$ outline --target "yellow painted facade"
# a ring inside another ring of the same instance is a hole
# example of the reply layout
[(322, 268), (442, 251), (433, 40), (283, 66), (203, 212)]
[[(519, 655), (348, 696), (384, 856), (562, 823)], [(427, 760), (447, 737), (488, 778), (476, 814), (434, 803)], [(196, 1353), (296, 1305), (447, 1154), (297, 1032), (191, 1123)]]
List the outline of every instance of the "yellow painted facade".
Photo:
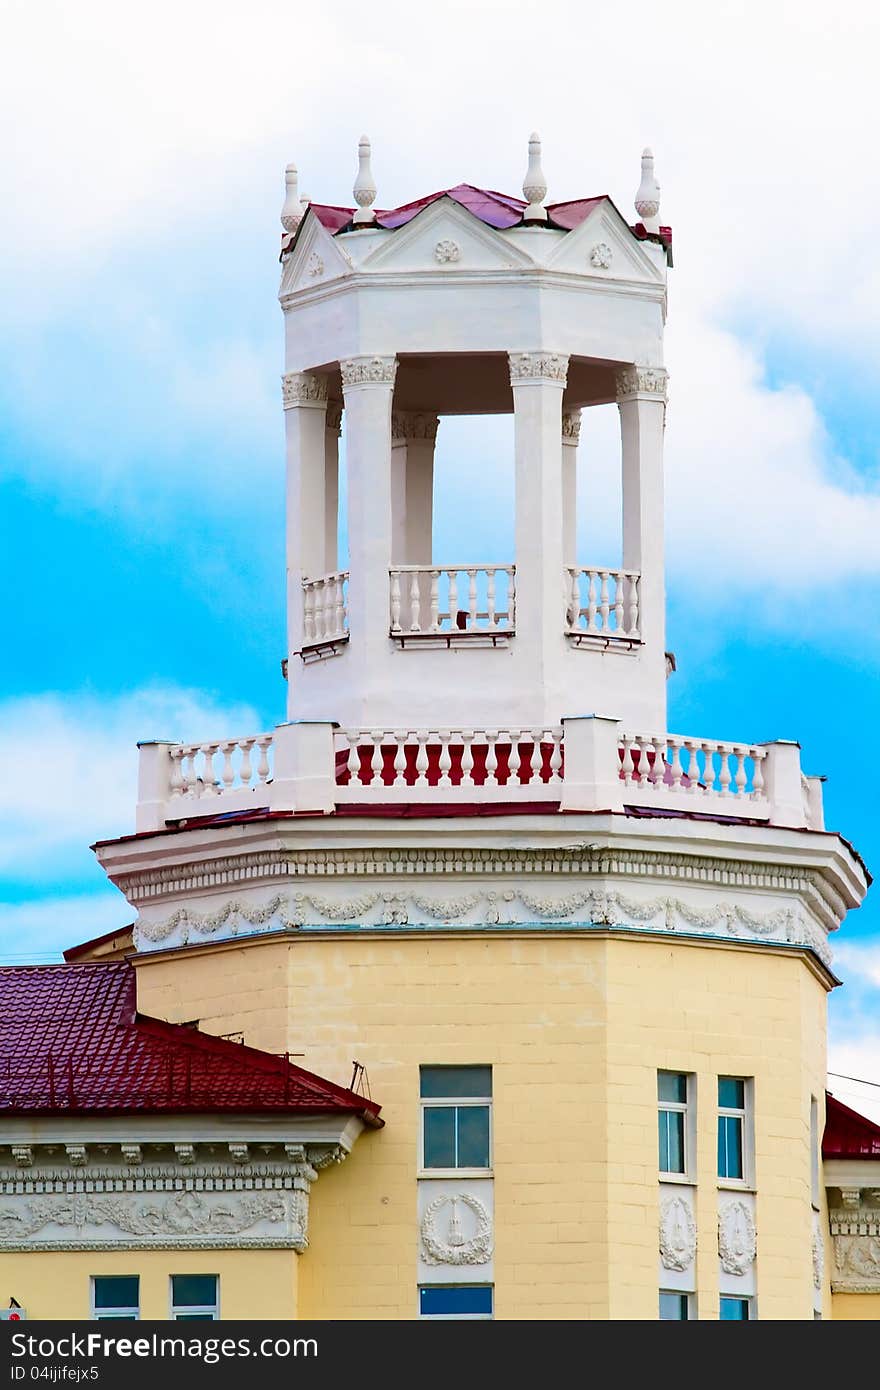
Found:
[(832, 1319), (837, 1320), (857, 1320), (880, 1321), (880, 1294), (835, 1293), (832, 1297)]
[(526, 934), (291, 934), (137, 958), (140, 1009), (174, 1022), (198, 1017), (203, 1030), (220, 1033), (243, 1029), (251, 1046), (301, 1053), (303, 1066), (346, 1084), (354, 1057), (364, 1063), (387, 1127), (364, 1136), (345, 1165), (324, 1172), (311, 1191), (311, 1246), (300, 1262), (300, 1317), (410, 1319), (418, 1311), (416, 1194), (420, 1064), (492, 1064), (496, 1234), (494, 1315), (500, 1319), (657, 1318), (658, 1287), (657, 1069), (694, 1073), (697, 1093), (697, 1304), (700, 1318), (718, 1317), (716, 1090), (718, 1074), (754, 1077), (758, 1247), (758, 1300), (761, 1319), (812, 1319), (809, 1099), (825, 1096), (825, 978), (801, 950), (552, 930)]
[(221, 1319), (267, 1320), (295, 1318), (297, 1310), (298, 1257), (293, 1250), (259, 1250), (90, 1252), (70, 1251), (0, 1254), (0, 1288), (4, 1295), (13, 1294), (31, 1319), (62, 1320), (84, 1320), (90, 1318), (91, 1280), (94, 1275), (138, 1275), (140, 1279), (140, 1318), (164, 1320), (171, 1316), (171, 1274), (218, 1274)]

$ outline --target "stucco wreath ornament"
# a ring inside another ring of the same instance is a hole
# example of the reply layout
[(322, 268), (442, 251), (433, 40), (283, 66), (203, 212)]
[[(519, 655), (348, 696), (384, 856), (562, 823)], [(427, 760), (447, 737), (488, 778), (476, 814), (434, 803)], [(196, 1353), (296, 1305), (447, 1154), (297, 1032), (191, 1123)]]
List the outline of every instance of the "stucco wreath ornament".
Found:
[(722, 1269), (727, 1273), (743, 1276), (756, 1257), (756, 1235), (755, 1224), (750, 1211), (744, 1202), (735, 1201), (725, 1204), (719, 1215), (718, 1238), (719, 1253)]
[(659, 1244), (661, 1260), (664, 1268), (681, 1272), (685, 1271), (694, 1259), (696, 1248), (696, 1225), (689, 1206), (679, 1197), (674, 1197), (665, 1201), (661, 1207)]
[[(462, 1193), (454, 1196), (443, 1194), (434, 1199), (425, 1210), (421, 1224), (421, 1235), (426, 1263), (450, 1265), (484, 1264), (491, 1258), (493, 1251), (492, 1224), (488, 1211), (482, 1203), (471, 1194)], [(457, 1209), (459, 1203), (470, 1209), (476, 1221), (476, 1232), (468, 1239), (463, 1235)], [(452, 1207), (445, 1238), (438, 1231), (439, 1212), (448, 1205)]]

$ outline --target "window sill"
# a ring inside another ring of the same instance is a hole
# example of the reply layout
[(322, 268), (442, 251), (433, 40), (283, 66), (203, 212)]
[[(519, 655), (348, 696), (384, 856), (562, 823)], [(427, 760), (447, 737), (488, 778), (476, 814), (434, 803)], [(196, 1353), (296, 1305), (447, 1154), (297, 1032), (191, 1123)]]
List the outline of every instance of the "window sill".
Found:
[(680, 1174), (661, 1172), (658, 1175), (658, 1179), (661, 1184), (670, 1184), (691, 1186), (696, 1187), (697, 1183), (697, 1179), (686, 1174)]
[(756, 1186), (752, 1183), (746, 1180), (728, 1179), (719, 1179), (717, 1181), (717, 1187), (719, 1191), (729, 1191), (744, 1192), (754, 1194), (756, 1193)]
[(492, 1168), (434, 1168), (428, 1169), (420, 1168), (417, 1173), (417, 1179), (432, 1179), (445, 1180), (465, 1178), (472, 1179), (488, 1179), (494, 1176)]

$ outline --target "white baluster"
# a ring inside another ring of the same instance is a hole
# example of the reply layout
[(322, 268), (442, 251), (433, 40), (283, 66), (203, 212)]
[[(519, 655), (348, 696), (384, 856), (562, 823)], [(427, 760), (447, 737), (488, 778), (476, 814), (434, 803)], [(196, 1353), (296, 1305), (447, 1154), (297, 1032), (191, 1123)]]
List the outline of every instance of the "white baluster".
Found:
[(552, 741), (552, 749), (549, 762), (550, 782), (557, 783), (561, 781), (563, 758), (563, 729), (553, 729), (550, 734)]
[[(527, 785), (536, 780), (540, 780), (542, 768), (541, 741), (543, 734), (543, 730), (529, 730), (517, 735), (525, 745), (525, 749), (520, 758), (520, 780), (523, 785)], [(537, 766), (534, 761), (536, 750), (538, 755)]]
[(304, 639), (307, 644), (315, 641), (314, 592), (311, 582), (305, 584), (303, 597), (304, 603), (303, 629), (304, 633)]
[(510, 750), (508, 762), (509, 775), (507, 786), (514, 786), (520, 784), (518, 775), (521, 761), (519, 747), (519, 742), (521, 735), (521, 731), (513, 729), (508, 731), (508, 737), (510, 741)]
[(763, 797), (765, 785), (763, 771), (763, 763), (767, 750), (756, 748), (751, 750), (751, 755), (753, 763), (752, 788), (752, 798), (757, 799)]
[(449, 579), (448, 594), (448, 600), (450, 619), (450, 630), (454, 633), (457, 629), (458, 593), (458, 576), (457, 571), (453, 570), (447, 571)]
[(406, 769), (406, 733), (399, 733), (394, 736), (396, 740), (396, 747), (393, 765), (394, 769), (394, 777), (392, 785), (401, 787), (406, 785), (405, 773)]
[(716, 773), (714, 759), (715, 746), (710, 743), (703, 743), (704, 765), (703, 773), (704, 789), (704, 794), (708, 795), (714, 792), (715, 786)]
[(734, 795), (738, 798), (743, 798), (746, 792), (747, 776), (745, 761), (748, 750), (740, 745), (733, 748), (733, 755), (736, 759), (736, 764), (734, 776)]
[(239, 745), (242, 751), (242, 757), (239, 769), (239, 776), (240, 784), (245, 787), (250, 786), (252, 778), (251, 753), (255, 741), (253, 738), (240, 740)]
[(410, 579), (410, 605), (411, 615), (410, 632), (417, 633), (421, 632), (421, 620), (420, 575), (416, 572), (412, 572)]
[(495, 567), (490, 567), (486, 569), (487, 581), (487, 621), (489, 630), (493, 630), (497, 627), (496, 618), (496, 571)]
[(268, 780), (270, 772), (270, 767), (268, 757), (268, 750), (273, 741), (272, 736), (268, 735), (257, 738), (257, 746), (260, 751), (260, 755), (257, 770), (257, 777), (260, 784), (265, 784)]
[(587, 632), (594, 632), (598, 631), (596, 622), (597, 610), (595, 583), (597, 577), (596, 572), (589, 570), (586, 573), (588, 579), (587, 590), (587, 601), (586, 628)]
[(430, 572), (430, 631), (435, 633), (440, 630), (439, 613), (439, 578), (441, 571), (433, 568)]
[(440, 743), (439, 764), (439, 773), (438, 786), (448, 788), (451, 784), (450, 774), (451, 764), (451, 758), (450, 747), (451, 735), (450, 731), (440, 729), (438, 733)]
[(384, 730), (372, 730), (370, 736), (373, 742), (373, 747), (370, 766), (370, 785), (375, 786), (382, 784), (382, 770), (383, 766), (382, 745)]
[(182, 747), (181, 752), (181, 760), (180, 769), (182, 794), (188, 794), (193, 791), (195, 787), (194, 750), (189, 747)]
[(400, 618), (401, 606), (400, 573), (392, 569), (390, 579), (390, 601), (391, 631), (396, 634), (401, 632)]
[(679, 790), (682, 784), (683, 770), (681, 759), (681, 751), (682, 745), (681, 740), (670, 738), (667, 740), (668, 746), (672, 751), (671, 772), (671, 785), (673, 789)]
[(469, 607), (468, 631), (473, 631), (477, 629), (477, 598), (476, 569), (469, 569), (467, 572), (469, 580), (469, 593), (468, 597)]
[(622, 573), (614, 573), (614, 580), (615, 587), (614, 600), (615, 631), (619, 635), (624, 632), (624, 586), (625, 580)]
[(609, 616), (610, 606), (608, 580), (610, 572), (602, 570), (601, 575), (600, 604), (601, 626), (602, 632), (607, 634), (609, 626)]
[(637, 636), (638, 632), (638, 579), (632, 574), (625, 576), (626, 592), (625, 625), (625, 632), (627, 636)]
[(492, 731), (486, 730), (487, 747), (486, 766), (486, 785), (498, 785), (497, 770), (497, 755), (495, 746), (498, 736), (498, 731)]
[(566, 616), (568, 629), (572, 631), (579, 627), (580, 596), (579, 591), (579, 572), (574, 568), (569, 568), (567, 572), (568, 588), (568, 595)]
[(347, 767), (349, 775), (349, 786), (361, 781), (361, 764), (359, 752), (359, 744), (360, 730), (351, 730), (346, 733), (349, 744), (349, 750), (347, 762)]
[(203, 754), (203, 794), (211, 795), (219, 794), (220, 790), (215, 778), (214, 769), (214, 755), (217, 745), (204, 745), (202, 750)]
[(416, 759), (416, 767), (417, 775), (415, 785), (421, 788), (428, 787), (427, 773), (429, 765), (429, 758), (427, 748), (427, 743), (429, 736), (429, 731), (424, 730), (417, 733), (418, 749)]
[(665, 739), (661, 737), (656, 737), (649, 740), (649, 745), (653, 753), (653, 761), (648, 774), (651, 784), (656, 787), (662, 787), (664, 783), (666, 767), (665, 756)]
[(722, 745), (718, 750), (720, 755), (720, 794), (725, 797), (730, 794), (729, 790), (732, 778), (729, 763), (729, 758), (730, 750)]
[(461, 786), (474, 787), (473, 776), (473, 768), (474, 764), (472, 746), (474, 731), (465, 729), (461, 731), (461, 735), (463, 744), (461, 766)]
[(220, 750), (223, 754), (224, 762), (221, 777), (225, 789), (228, 790), (233, 786), (235, 779), (235, 773), (232, 761), (232, 752), (238, 745), (233, 741), (226, 741), (219, 745)]
[(684, 746), (688, 753), (688, 764), (686, 774), (688, 782), (687, 790), (692, 794), (696, 794), (699, 789), (699, 784), (701, 777), (698, 761), (697, 752), (700, 746), (698, 742), (686, 739), (684, 742)]
[(180, 795), (185, 786), (182, 770), (183, 751), (180, 746), (175, 746), (170, 753), (171, 764), (170, 783), (171, 795)]
[(623, 757), (621, 765), (624, 783), (629, 785), (636, 780), (636, 758), (635, 754), (636, 740), (632, 735), (625, 734), (620, 738), (623, 746)]

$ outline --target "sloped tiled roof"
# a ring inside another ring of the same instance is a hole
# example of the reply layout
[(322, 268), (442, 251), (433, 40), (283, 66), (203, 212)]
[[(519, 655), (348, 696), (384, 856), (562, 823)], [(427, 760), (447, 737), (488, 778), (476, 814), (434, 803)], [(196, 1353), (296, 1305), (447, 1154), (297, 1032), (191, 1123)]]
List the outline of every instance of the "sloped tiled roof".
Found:
[(849, 1158), (868, 1158), (880, 1160), (880, 1126), (842, 1103), (830, 1094), (826, 1094), (826, 1121), (822, 1144), (822, 1154), (824, 1159)]
[(0, 968), (0, 1117), (23, 1114), (216, 1112), (357, 1113), (370, 1125), (378, 1125), (379, 1105), (276, 1056), (202, 1033), (196, 1029), (137, 1015), (135, 970), (126, 962)]

